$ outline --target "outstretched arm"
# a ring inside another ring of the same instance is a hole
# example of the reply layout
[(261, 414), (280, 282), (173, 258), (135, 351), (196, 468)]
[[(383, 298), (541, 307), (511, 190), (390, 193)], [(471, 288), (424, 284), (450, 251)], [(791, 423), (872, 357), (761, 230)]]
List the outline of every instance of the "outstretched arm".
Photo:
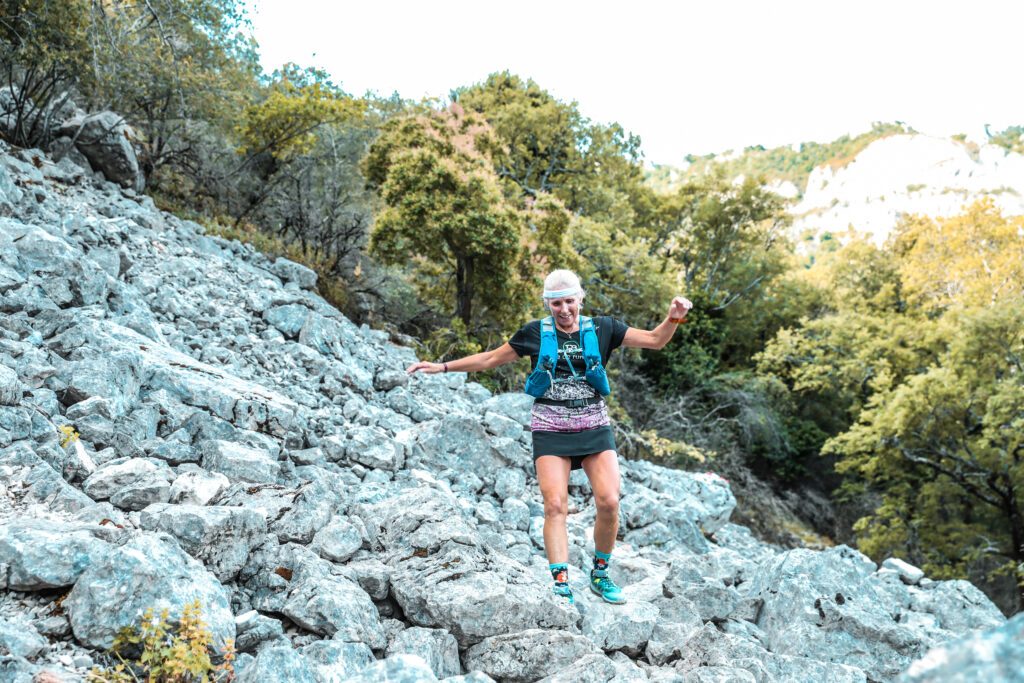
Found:
[(622, 346), (627, 347), (651, 349), (657, 350), (663, 348), (672, 337), (679, 322), (683, 322), (693, 305), (689, 300), (680, 296), (676, 296), (670, 305), (668, 314), (665, 320), (652, 330), (641, 330), (633, 327), (628, 328), (622, 342)]
[(429, 374), (433, 374), (447, 371), (458, 372), (471, 372), (491, 369), (514, 361), (519, 358), (514, 349), (507, 342), (501, 346), (489, 351), (479, 353), (444, 363), (434, 363), (426, 361), (417, 362), (407, 368), (407, 373), (423, 372)]

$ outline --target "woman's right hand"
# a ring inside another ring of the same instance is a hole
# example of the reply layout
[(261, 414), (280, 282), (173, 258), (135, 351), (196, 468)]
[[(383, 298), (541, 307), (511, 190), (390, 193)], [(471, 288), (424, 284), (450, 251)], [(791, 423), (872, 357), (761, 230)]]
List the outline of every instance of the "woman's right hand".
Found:
[(406, 371), (409, 375), (419, 372), (423, 372), (427, 374), (434, 374), (444, 372), (445, 370), (444, 364), (425, 361), (419, 361), (409, 366)]

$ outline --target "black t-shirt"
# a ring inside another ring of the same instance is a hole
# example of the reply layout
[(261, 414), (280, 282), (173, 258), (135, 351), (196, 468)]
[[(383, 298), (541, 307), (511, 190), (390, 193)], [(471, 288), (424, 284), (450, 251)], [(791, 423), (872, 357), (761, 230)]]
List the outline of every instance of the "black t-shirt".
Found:
[[(566, 361), (567, 357), (572, 362), (577, 374), (582, 378), (586, 370), (585, 362), (583, 357), (580, 331), (568, 334), (555, 327), (558, 344), (558, 360), (555, 373), (555, 380), (573, 377)], [(623, 322), (607, 316), (596, 316), (593, 321), (603, 365), (607, 366), (611, 352), (620, 346), (628, 328)], [(511, 337), (509, 344), (520, 357), (529, 355), (531, 359), (531, 368), (536, 367), (540, 348), (540, 320), (535, 320), (526, 324)]]

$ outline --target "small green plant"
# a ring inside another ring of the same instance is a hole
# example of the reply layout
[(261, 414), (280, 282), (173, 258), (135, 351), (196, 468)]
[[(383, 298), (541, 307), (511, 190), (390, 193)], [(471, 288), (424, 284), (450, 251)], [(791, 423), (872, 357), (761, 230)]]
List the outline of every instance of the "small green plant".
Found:
[(63, 425), (57, 428), (61, 436), (60, 441), (61, 448), (65, 448), (69, 445), (74, 443), (79, 440), (80, 435), (74, 428), (72, 425)]
[[(94, 668), (86, 678), (91, 683), (190, 683), (230, 682), (234, 677), (233, 666), (235, 655), (233, 639), (228, 640), (220, 663), (215, 665), (211, 659), (213, 635), (202, 618), (201, 603), (197, 600), (185, 606), (177, 628), (170, 622), (168, 609), (163, 609), (158, 617), (152, 608), (146, 610), (140, 625), (125, 627), (115, 638), (111, 652), (120, 662), (111, 668)], [(133, 656), (137, 653), (137, 661), (126, 660), (124, 655)]]

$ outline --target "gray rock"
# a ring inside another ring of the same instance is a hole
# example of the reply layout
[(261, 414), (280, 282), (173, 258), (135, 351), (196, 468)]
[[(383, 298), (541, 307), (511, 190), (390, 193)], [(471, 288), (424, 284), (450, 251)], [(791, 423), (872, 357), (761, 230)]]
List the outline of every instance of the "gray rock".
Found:
[(109, 420), (113, 418), (109, 402), (104, 398), (100, 396), (93, 396), (69, 406), (66, 412), (66, 417), (70, 420), (75, 422), (91, 415), (98, 415)]
[(351, 561), (344, 567), (348, 574), (354, 580), (375, 600), (383, 600), (389, 596), (391, 568), (385, 565), (374, 557), (370, 557)]
[(680, 657), (685, 643), (704, 625), (695, 605), (682, 596), (673, 598), (661, 598), (654, 603), (659, 610), (658, 618), (647, 643), (646, 656), (651, 663), (661, 665)]
[(482, 406), (485, 411), (491, 411), (501, 414), (514, 420), (524, 427), (529, 427), (531, 423), (531, 412), (534, 402), (532, 397), (524, 393), (516, 393), (498, 394), (486, 400)]
[(288, 304), (279, 306), (275, 306), (264, 311), (263, 319), (287, 337), (293, 339), (297, 337), (311, 311), (308, 307), (300, 304)]
[(439, 680), (433, 674), (428, 664), (418, 656), (407, 654), (398, 654), (378, 661), (347, 679), (348, 683), (427, 683)]
[(765, 643), (771, 652), (851, 665), (862, 669), (871, 678), (880, 680), (891, 679), (923, 653), (929, 643), (921, 634), (896, 621), (889, 611), (885, 596), (870, 579), (876, 566), (860, 553), (843, 545), (821, 552), (799, 549), (780, 554), (758, 569), (750, 581), (749, 595), (765, 601), (756, 624), (765, 632)]
[(481, 671), (495, 679), (515, 683), (533, 681), (558, 672), (586, 655), (599, 653), (594, 644), (585, 637), (565, 631), (541, 629), (529, 629), (523, 631), (489, 637), (469, 648), (464, 654), (464, 662), (467, 669)]
[(409, 381), (407, 373), (401, 370), (390, 370), (382, 369), (374, 376), (374, 387), (377, 392), (388, 392), (397, 387), (403, 387), (407, 385)]
[[(94, 500), (106, 500), (125, 487), (141, 482), (145, 482), (151, 480), (152, 475), (158, 475), (159, 468), (151, 462), (142, 458), (131, 458), (126, 460), (120, 460), (102, 465), (84, 481), (82, 487), (84, 492)], [(169, 497), (169, 485), (167, 493)]]
[(0, 655), (0, 680), (12, 683), (37, 683), (38, 679), (36, 677), (41, 668), (29, 662), (25, 658), (7, 655)]
[(496, 496), (503, 501), (522, 497), (527, 490), (526, 485), (526, 476), (522, 469), (518, 468), (503, 468), (497, 472), (495, 479), (494, 490)]
[(556, 673), (541, 679), (542, 683), (608, 683), (613, 681), (617, 683), (626, 683), (630, 681), (647, 681), (649, 676), (626, 659), (628, 665), (624, 662), (617, 662), (611, 658), (602, 654), (588, 654), (572, 664)]
[(500, 517), (502, 524), (508, 529), (523, 531), (528, 531), (530, 523), (530, 517), (529, 506), (525, 503), (517, 498), (508, 497), (503, 501)]
[(973, 630), (995, 628), (1005, 623), (1005, 618), (996, 606), (976, 587), (967, 581), (957, 580), (938, 582), (929, 585), (925, 590), (914, 593), (911, 604), (913, 610), (934, 615), (939, 623), (940, 627), (957, 635), (963, 635)]
[(349, 459), (367, 467), (394, 471), (402, 467), (404, 460), (404, 447), (391, 438), (382, 430), (372, 427), (357, 427), (349, 431), (349, 440), (346, 446), (346, 454)]
[(281, 645), (262, 649), (252, 662), (239, 672), (234, 680), (238, 683), (312, 683), (318, 680), (315, 668), (303, 656), (288, 645)]
[(357, 584), (348, 578), (331, 574), (326, 563), (303, 549), (303, 553), (296, 551), (299, 559), (288, 587), (286, 600), (281, 611), (295, 623), (310, 631), (339, 640), (365, 643), (375, 649), (383, 649), (386, 643), (378, 612), (367, 593)]
[(606, 651), (620, 650), (629, 655), (636, 656), (644, 649), (657, 622), (658, 609), (649, 603), (641, 602), (629, 602), (623, 605), (610, 605), (603, 602), (595, 601), (588, 608), (584, 617), (582, 631), (596, 645)]
[(265, 451), (222, 440), (216, 440), (204, 443), (201, 449), (203, 455), (202, 464), (205, 469), (223, 474), (230, 480), (254, 483), (274, 483), (280, 478), (280, 464)]
[(515, 420), (500, 414), (493, 412), (486, 412), (483, 418), (483, 422), (488, 432), (500, 438), (517, 438), (523, 433), (523, 425)]
[(485, 479), (493, 479), (498, 470), (509, 464), (491, 445), (487, 432), (478, 421), (467, 416), (449, 414), (438, 420), (420, 423), (409, 429), (403, 438), (410, 448), (406, 467), (422, 469), (434, 473), (439, 473), (448, 470), (472, 472)]
[(757, 681), (828, 681), (838, 683), (866, 683), (866, 677), (863, 671), (851, 666), (823, 662), (807, 657), (782, 655), (767, 651), (758, 644), (744, 638), (720, 632), (708, 623), (681, 647), (682, 656), (673, 666), (682, 673), (690, 673), (704, 667), (734, 667), (743, 669), (751, 673)]
[(685, 673), (680, 680), (684, 683), (756, 683), (758, 679), (750, 672), (744, 669), (727, 666), (708, 666), (693, 669)]
[(82, 116), (76, 116), (64, 122), (59, 129), (59, 134), (74, 139), (76, 147), (88, 160), (93, 169), (100, 171), (111, 182), (141, 192), (146, 182), (140, 169), (137, 156), (130, 140), (134, 135), (124, 118), (113, 112), (105, 111), (99, 113)]
[(17, 375), (13, 370), (3, 365), (0, 365), (0, 405), (9, 406), (14, 406), (19, 404), (22, 398), (24, 388)]
[(0, 572), (0, 588), (27, 591), (71, 586), (90, 565), (110, 551), (110, 545), (98, 536), (109, 535), (109, 530), (83, 525), (75, 525), (48, 520), (16, 519), (0, 526), (0, 567), (6, 567), (6, 571)]
[(996, 628), (973, 634), (932, 649), (922, 658), (912, 663), (905, 673), (898, 679), (902, 683), (971, 683), (975, 681), (996, 681), (1008, 683), (1024, 683), (1024, 668), (1020, 667), (1024, 659), (1024, 614), (1018, 614), (1003, 625)]
[(48, 648), (49, 642), (39, 634), (33, 625), (24, 619), (10, 620), (0, 616), (0, 654), (11, 655), (15, 657), (34, 658)]
[(551, 593), (550, 586), (510, 558), (478, 544), (476, 533), (459, 511), (457, 501), (452, 494), (429, 488), (417, 488), (375, 504), (355, 506), (352, 510), (366, 525), (373, 546), (382, 550), (388, 564), (392, 566), (391, 592), (409, 620), (417, 626), (442, 628), (452, 633), (463, 647), (489, 636), (534, 628), (568, 628), (576, 618), (564, 609)]
[(705, 621), (721, 621), (732, 615), (740, 604), (742, 598), (736, 589), (724, 585), (719, 581), (687, 576), (688, 568), (681, 569), (674, 564), (663, 584), (664, 596), (671, 597), (680, 596), (690, 601), (696, 608), (701, 619)]
[(492, 678), (483, 673), (478, 671), (474, 671), (464, 675), (454, 676), (444, 679), (444, 683), (496, 683)]
[(321, 683), (344, 683), (357, 674), (374, 664), (376, 660), (371, 649), (364, 643), (321, 640), (300, 648), (300, 652), (315, 669)]
[(438, 629), (430, 629), (418, 627), (411, 627), (400, 632), (388, 645), (385, 655), (390, 656), (403, 653), (417, 655), (423, 659), (438, 678), (447, 678), (461, 673), (458, 645), (454, 637), (446, 631)]
[(328, 524), (315, 533), (310, 547), (321, 555), (325, 559), (336, 562), (345, 562), (353, 556), (362, 546), (363, 541), (362, 536), (357, 528), (349, 522), (342, 518), (335, 518)]
[(269, 524), (269, 531), (277, 535), (281, 543), (294, 542), (307, 544), (311, 542), (316, 532), (327, 524), (332, 517), (340, 501), (338, 481), (329, 476), (304, 483), (289, 493), (290, 503), (285, 511)]
[(170, 485), (160, 473), (153, 473), (122, 487), (110, 497), (110, 502), (117, 507), (126, 510), (137, 511), (155, 503), (166, 503), (170, 497)]
[(202, 616), (214, 637), (213, 647), (222, 652), (226, 640), (235, 636), (234, 622), (226, 591), (211, 573), (181, 550), (170, 537), (143, 534), (136, 536), (93, 561), (80, 577), (63, 605), (67, 611), (76, 640), (90, 648), (106, 650), (112, 645), (114, 637), (122, 627), (137, 625), (145, 610), (152, 607), (157, 613), (164, 608), (168, 609), (172, 623), (176, 623), (185, 605), (198, 600), (202, 608)]
[(882, 562), (882, 567), (886, 569), (890, 569), (898, 572), (903, 582), (912, 585), (918, 584), (924, 576), (924, 571), (898, 558), (889, 558)]
[(229, 487), (230, 483), (226, 476), (216, 472), (212, 473), (204, 470), (198, 470), (183, 473), (176, 477), (170, 488), (170, 502), (185, 505), (206, 505)]
[(302, 289), (315, 289), (317, 281), (317, 276), (316, 272), (307, 267), (282, 257), (278, 257), (275, 261), (272, 269), (275, 275), (287, 282), (293, 282)]
[(235, 646), (238, 652), (254, 652), (265, 643), (282, 641), (276, 644), (287, 644), (284, 634), (282, 623), (278, 620), (258, 613), (254, 609), (235, 618), (236, 632)]
[(175, 537), (184, 550), (207, 566), (221, 582), (233, 580), (247, 560), (250, 550), (262, 541), (266, 533), (266, 522), (262, 515), (253, 510), (240, 507), (154, 504), (147, 507), (142, 511), (140, 522), (141, 528), (154, 531), (162, 531)]

